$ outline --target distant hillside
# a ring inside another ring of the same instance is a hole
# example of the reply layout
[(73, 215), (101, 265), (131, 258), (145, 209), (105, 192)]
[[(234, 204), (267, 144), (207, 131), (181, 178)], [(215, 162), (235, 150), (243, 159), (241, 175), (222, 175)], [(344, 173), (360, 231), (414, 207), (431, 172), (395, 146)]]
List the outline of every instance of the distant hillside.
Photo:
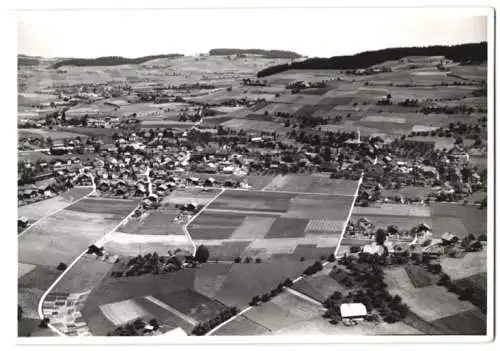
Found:
[(391, 48), (380, 50), (363, 52), (355, 55), (345, 56), (339, 56), (328, 58), (314, 58), (288, 64), (277, 65), (266, 68), (258, 72), (257, 77), (263, 77), (293, 69), (359, 69), (366, 68), (391, 60), (398, 60), (404, 57), (411, 56), (434, 56), (443, 55), (448, 59), (458, 62), (464, 63), (469, 62), (486, 62), (487, 58), (487, 42), (464, 44), (452, 46), (406, 47), (408, 48)]
[(35, 66), (40, 64), (40, 62), (38, 58), (22, 55), (18, 55), (18, 66)]
[(261, 55), (267, 58), (280, 59), (292, 59), (299, 58), (302, 56), (293, 51), (275, 50), (251, 49), (245, 49), (223, 48), (217, 48), (209, 51), (209, 55), (213, 56), (242, 55), (248, 54), (251, 55)]
[(126, 58), (118, 56), (114, 56), (100, 57), (92, 59), (75, 58), (67, 59), (60, 61), (56, 63), (51, 67), (58, 68), (62, 66), (76, 66), (80, 67), (87, 66), (108, 66), (130, 64), (140, 64), (152, 60), (163, 58), (174, 58), (183, 57), (183, 54), (168, 54), (166, 55), (154, 55), (135, 58)]

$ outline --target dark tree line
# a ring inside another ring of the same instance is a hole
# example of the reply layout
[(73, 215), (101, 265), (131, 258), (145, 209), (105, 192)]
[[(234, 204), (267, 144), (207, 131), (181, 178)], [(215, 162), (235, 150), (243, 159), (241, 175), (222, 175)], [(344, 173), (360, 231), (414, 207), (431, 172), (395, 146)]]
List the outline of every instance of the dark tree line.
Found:
[(73, 58), (57, 62), (51, 67), (56, 69), (62, 66), (76, 66), (80, 67), (85, 66), (108, 66), (128, 64), (140, 64), (151, 60), (163, 58), (176, 58), (184, 56), (183, 54), (176, 54), (157, 55), (153, 55), (135, 58), (127, 58), (119, 56), (109, 56), (94, 58), (95, 59)]
[(404, 57), (411, 56), (431, 56), (444, 55), (446, 59), (452, 60), (456, 62), (467, 63), (485, 62), (487, 59), (487, 42), (464, 44), (452, 46), (439, 46), (419, 47), (397, 48), (390, 48), (381, 50), (364, 52), (354, 55), (339, 56), (328, 58), (314, 58), (299, 62), (294, 62), (290, 64), (285, 64), (268, 67), (258, 72), (257, 77), (263, 77), (293, 69), (362, 69), (391, 60), (398, 60)]
[(218, 55), (222, 56), (233, 55), (242, 55), (246, 54), (261, 55), (267, 58), (277, 58), (292, 59), (302, 57), (297, 53), (292, 51), (276, 50), (251, 49), (246, 49), (224, 48), (217, 48), (209, 51), (209, 55), (213, 56)]

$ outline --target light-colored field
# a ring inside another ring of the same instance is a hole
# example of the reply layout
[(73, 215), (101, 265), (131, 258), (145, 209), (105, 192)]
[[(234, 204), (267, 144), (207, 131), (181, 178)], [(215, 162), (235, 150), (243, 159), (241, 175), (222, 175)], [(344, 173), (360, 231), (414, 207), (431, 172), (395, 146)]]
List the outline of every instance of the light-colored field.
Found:
[(87, 188), (77, 188), (72, 189), (65, 193), (49, 199), (44, 200), (20, 207), (18, 209), (18, 217), (24, 216), (31, 220), (35, 221), (48, 215), (58, 210), (62, 209), (71, 203), (88, 194), (92, 191), (91, 187)]
[(303, 318), (295, 314), (291, 311), (283, 308), (270, 301), (253, 308), (244, 314), (245, 317), (256, 323), (265, 327), (273, 332), (304, 321)]
[(278, 306), (298, 316), (304, 320), (320, 316), (324, 313), (324, 308), (320, 305), (315, 304), (311, 302), (306, 298), (300, 297), (294, 294), (287, 290), (273, 298), (271, 301)]
[(234, 231), (231, 237), (233, 239), (252, 239), (263, 238), (267, 233), (276, 219), (277, 218), (269, 217), (247, 216), (244, 220), (242, 224)]
[(51, 291), (54, 292), (77, 293), (93, 289), (93, 288), (97, 287), (104, 277), (112, 268), (113, 264), (102, 260), (97, 255), (84, 255), (78, 260)]
[(404, 268), (399, 267), (386, 270), (385, 275), (385, 281), (388, 285), (388, 289), (391, 293), (400, 295), (404, 303), (408, 304), (411, 310), (424, 320), (430, 322), (437, 319), (447, 317), (458, 313), (467, 311), (475, 308), (470, 302), (462, 301), (458, 299), (456, 295), (449, 292), (443, 286), (430, 286), (419, 288), (414, 287)]
[(354, 207), (352, 215), (358, 215), (362, 216), (371, 215), (382, 215), (397, 216), (420, 217), (430, 217), (430, 210), (428, 207), (419, 205), (411, 205), (389, 204), (382, 204), (381, 206), (373, 207)]
[(19, 264), (18, 262), (18, 278), (19, 278), (36, 268), (36, 265), (29, 264), (20, 262)]
[(459, 279), (468, 277), (479, 273), (486, 272), (487, 268), (487, 257), (486, 250), (483, 250), (479, 252), (470, 252), (466, 254), (463, 258), (452, 258), (446, 257), (441, 260), (442, 270), (449, 275), (452, 280)]
[(126, 256), (134, 256), (148, 252), (152, 252), (156, 251), (159, 255), (167, 255), (168, 251), (172, 251), (178, 248), (186, 250), (190, 252), (193, 250), (193, 246), (187, 237), (183, 235), (154, 235), (130, 234), (119, 232), (113, 232), (97, 242), (100, 245), (104, 246), (106, 250), (113, 254), (116, 254)]
[(406, 119), (404, 118), (399, 117), (381, 116), (375, 116), (371, 115), (365, 117), (361, 119), (361, 121), (366, 122), (372, 122), (376, 123), (377, 122), (382, 122), (395, 123), (402, 124), (406, 123)]
[(203, 189), (188, 189), (184, 190), (176, 189), (164, 200), (166, 203), (183, 205), (193, 203), (200, 205), (204, 205), (211, 199), (217, 195), (221, 191), (217, 189), (207, 191), (203, 191)]
[(423, 333), (401, 322), (389, 324), (383, 322), (379, 323), (374, 323), (363, 321), (359, 322), (358, 325), (349, 327), (345, 326), (341, 323), (334, 326), (329, 323), (328, 319), (317, 317), (312, 319), (294, 324), (279, 330), (274, 331), (273, 335), (419, 335)]
[(19, 261), (39, 265), (56, 266), (61, 262), (68, 264), (86, 248), (107, 233), (117, 225), (122, 217), (104, 214), (75, 212), (65, 209), (52, 216), (46, 218), (37, 223), (35, 227), (23, 235), (19, 239)]
[(345, 222), (345, 220), (339, 220), (317, 219), (313, 219), (308, 222), (308, 223), (305, 230), (307, 233), (312, 232), (336, 232), (341, 231)]
[(328, 174), (317, 173), (312, 175), (299, 175), (297, 174), (281, 175), (276, 176), (263, 190), (271, 192), (276, 191), (299, 192), (321, 193), (335, 195), (353, 195), (357, 186), (357, 181), (331, 179)]
[(17, 134), (21, 137), (41, 137), (46, 138), (50, 137), (53, 140), (72, 139), (79, 137), (86, 139), (88, 137), (82, 134), (65, 132), (48, 130), (42, 129), (19, 129)]
[(273, 122), (261, 121), (248, 120), (240, 119), (233, 119), (228, 121), (221, 124), (223, 126), (227, 128), (235, 129), (240, 130), (242, 129), (246, 131), (254, 130), (257, 131), (268, 131), (285, 132), (289, 129), (279, 124)]
[(134, 320), (138, 318), (144, 318), (149, 313), (133, 300), (125, 300), (120, 302), (112, 303), (100, 306), (100, 309), (106, 317), (110, 321), (116, 326), (123, 325)]

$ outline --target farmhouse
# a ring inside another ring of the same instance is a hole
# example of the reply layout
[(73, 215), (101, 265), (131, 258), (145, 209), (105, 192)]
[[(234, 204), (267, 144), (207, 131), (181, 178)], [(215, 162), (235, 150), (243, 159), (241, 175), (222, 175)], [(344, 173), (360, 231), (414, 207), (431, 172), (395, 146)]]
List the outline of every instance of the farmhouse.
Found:
[(456, 243), (459, 239), (456, 235), (446, 232), (441, 237), (441, 239), (445, 245)]
[(343, 303), (345, 304), (341, 304), (340, 308), (341, 316), (342, 319), (348, 319), (361, 320), (365, 318), (367, 314), (367, 310), (364, 304), (360, 303)]

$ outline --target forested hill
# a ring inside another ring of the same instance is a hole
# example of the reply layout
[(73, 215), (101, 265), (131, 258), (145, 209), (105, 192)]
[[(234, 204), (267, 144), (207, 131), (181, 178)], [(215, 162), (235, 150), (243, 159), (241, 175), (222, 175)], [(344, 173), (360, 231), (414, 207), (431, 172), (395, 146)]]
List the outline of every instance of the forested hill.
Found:
[(167, 54), (165, 55), (154, 55), (135, 58), (126, 58), (118, 56), (112, 56), (100, 57), (92, 59), (75, 58), (63, 60), (58, 62), (53, 65), (53, 68), (58, 68), (62, 66), (108, 66), (130, 64), (140, 64), (151, 60), (163, 58), (176, 58), (183, 57), (183, 54)]
[(297, 53), (292, 51), (276, 50), (250, 49), (245, 49), (223, 48), (217, 48), (209, 51), (209, 55), (214, 56), (218, 55), (222, 56), (233, 55), (261, 55), (267, 58), (273, 58), (292, 59), (299, 58), (302, 56)]
[(313, 58), (302, 61), (268, 67), (258, 72), (257, 77), (263, 77), (293, 69), (359, 69), (366, 68), (391, 60), (398, 60), (407, 56), (436, 56), (443, 55), (447, 58), (456, 62), (469, 63), (486, 62), (487, 58), (487, 42), (464, 44), (452, 46), (407, 47), (405, 48), (391, 48), (374, 51), (369, 51), (347, 56), (339, 56), (328, 58)]

